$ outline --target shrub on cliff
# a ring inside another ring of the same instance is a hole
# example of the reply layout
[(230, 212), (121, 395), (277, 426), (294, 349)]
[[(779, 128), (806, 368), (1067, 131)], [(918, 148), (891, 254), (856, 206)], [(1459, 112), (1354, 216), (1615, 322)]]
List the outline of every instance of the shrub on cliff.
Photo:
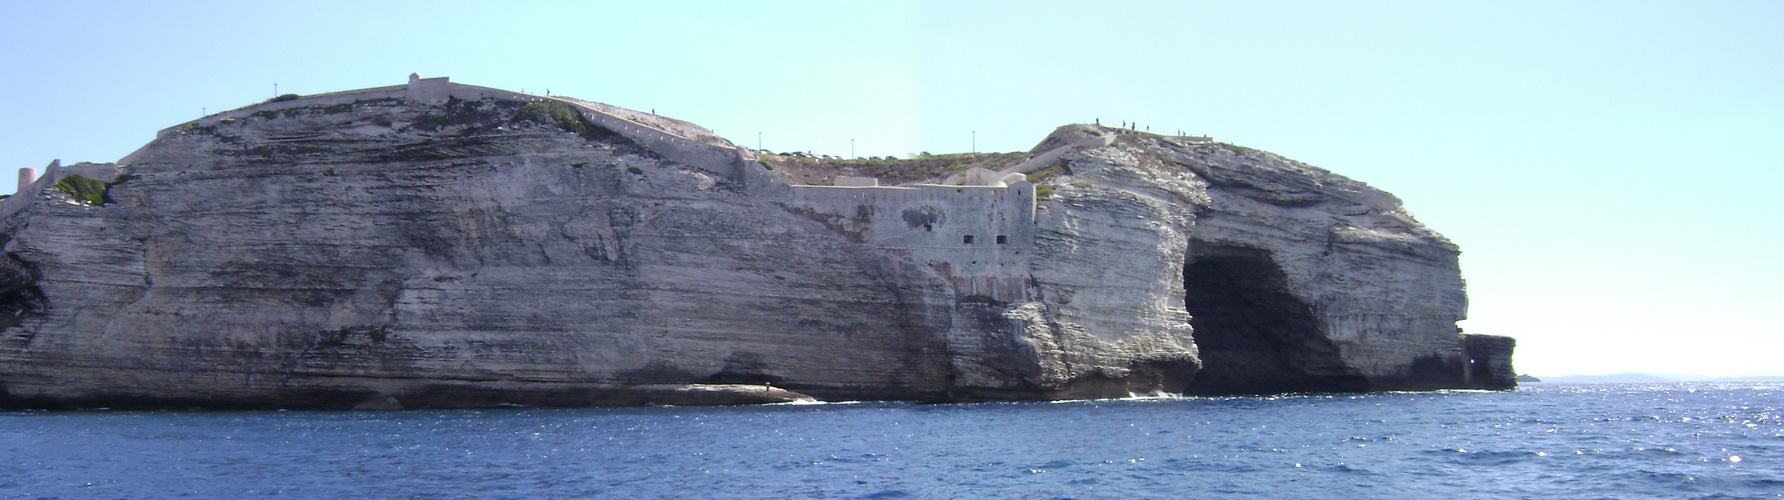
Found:
[(90, 205), (103, 205), (107, 200), (106, 194), (111, 184), (103, 181), (78, 175), (72, 174), (60, 179), (53, 187), (62, 190), (72, 198)]
[(1048, 179), (1062, 175), (1069, 175), (1072, 173), (1070, 168), (1067, 164), (1063, 164), (1055, 165), (1026, 175), (1028, 182), (1039, 183)]
[(521, 107), (514, 116), (515, 121), (528, 121), (544, 124), (552, 124), (590, 140), (603, 141), (612, 141), (624, 138), (617, 133), (590, 120), (568, 103), (552, 100), (553, 101), (531, 102)]

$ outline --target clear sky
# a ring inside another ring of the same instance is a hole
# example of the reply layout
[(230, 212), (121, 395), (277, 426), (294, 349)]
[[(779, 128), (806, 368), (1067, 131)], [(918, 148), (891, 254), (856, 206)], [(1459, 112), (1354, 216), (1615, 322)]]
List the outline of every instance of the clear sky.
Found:
[[(1784, 2), (1514, 2), (628, 2), (40, 2), (0, 1), (0, 167), (41, 167), (51, 161), (115, 161), (153, 138), (155, 131), (212, 112), (244, 106), (281, 93), (315, 93), (403, 83), (411, 71), (484, 86), (567, 95), (686, 119), (748, 146), (847, 155), (853, 138), (858, 155), (1025, 150), (1065, 123), (1136, 121), (1156, 132), (1189, 131), (1317, 165), (1397, 194), (1421, 221), (1459, 243), (1472, 305), (1466, 331), (1518, 337), (1518, 370), (1545, 376), (1632, 371), (1710, 376), (1784, 374), (1784, 197), (1773, 191), (1784, 185)], [(14, 191), (11, 173), (0, 175), (0, 191)]]

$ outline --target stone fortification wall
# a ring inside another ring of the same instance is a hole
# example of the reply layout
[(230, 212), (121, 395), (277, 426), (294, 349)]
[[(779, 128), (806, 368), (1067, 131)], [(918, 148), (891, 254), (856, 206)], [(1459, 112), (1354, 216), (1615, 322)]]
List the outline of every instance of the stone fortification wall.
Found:
[(449, 100), (452, 86), (449, 77), (440, 77), (423, 79), (417, 74), (411, 74), (405, 90), (405, 98), (412, 101), (434, 104), (443, 104)]
[(42, 175), (29, 184), (20, 185), (16, 193), (12, 196), (0, 201), (0, 218), (10, 216), (28, 207), (39, 194), (68, 175), (79, 175), (108, 182), (115, 180), (118, 174), (118, 166), (113, 164), (91, 164), (85, 163), (67, 166), (62, 166), (60, 160), (54, 160), (45, 169)]
[(1108, 146), (1113, 143), (1115, 135), (1103, 135), (1089, 138), (1061, 147), (1048, 150), (1018, 164), (999, 171), (1005, 173), (1017, 173), (1028, 174), (1059, 163), (1063, 155), (1087, 148)]
[[(245, 118), (255, 113), (302, 107), (347, 104), (359, 101), (390, 98), (407, 98), (407, 86), (400, 85), (312, 95), (283, 101), (269, 101), (211, 115), (163, 129), (157, 132), (156, 138), (161, 139), (183, 128), (195, 126), (214, 126), (218, 123), (225, 120)], [(140, 149), (119, 162), (122, 165), (126, 165), (142, 151)]]
[(681, 164), (698, 168), (742, 183), (745, 164), (749, 160), (745, 149), (729, 145), (716, 145), (675, 135), (663, 130), (648, 126), (642, 123), (603, 112), (594, 107), (575, 101), (564, 100), (577, 105), (584, 116), (603, 127), (613, 130), (664, 158)]
[(791, 207), (861, 241), (930, 270), (953, 285), (961, 298), (980, 297), (1005, 302), (1021, 302), (1034, 300), (1029, 281), (1029, 260), (1034, 244), (1035, 195), (1032, 183), (1017, 181), (1004, 186), (968, 186), (922, 185), (895, 187), (792, 186)]
[(37, 179), (37, 173), (35, 168), (25, 167), (19, 169), (15, 192), (24, 189)]

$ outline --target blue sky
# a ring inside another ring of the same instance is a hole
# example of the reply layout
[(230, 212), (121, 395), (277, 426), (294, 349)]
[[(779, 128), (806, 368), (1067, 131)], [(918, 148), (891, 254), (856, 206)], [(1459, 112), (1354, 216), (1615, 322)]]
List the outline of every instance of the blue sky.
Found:
[[(314, 93), (402, 83), (411, 71), (479, 85), (568, 95), (690, 120), (746, 145), (845, 155), (853, 138), (859, 155), (1027, 150), (1059, 124), (1134, 121), (1162, 132), (1179, 130), (1279, 153), (1398, 194), (1421, 221), (1459, 243), (1472, 304), (1467, 331), (1517, 336), (1519, 371), (1551, 376), (1635, 371), (1710, 376), (1784, 374), (1784, 323), (1775, 315), (1784, 299), (1784, 197), (1772, 192), (1784, 182), (1784, 19), (1784, 2), (630, 2), (363, 2), (59, 3), (0, 1), (0, 167), (40, 167), (50, 161), (114, 161), (151, 140), (157, 130), (212, 112), (244, 106), (280, 93)], [(11, 174), (0, 176), (0, 190), (13, 191)]]

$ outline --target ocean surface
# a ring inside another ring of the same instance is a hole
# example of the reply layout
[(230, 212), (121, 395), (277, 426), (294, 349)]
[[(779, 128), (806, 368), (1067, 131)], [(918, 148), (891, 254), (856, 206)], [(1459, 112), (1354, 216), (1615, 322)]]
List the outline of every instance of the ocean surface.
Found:
[(981, 498), (1784, 498), (1784, 383), (1770, 383), (1530, 384), (1516, 391), (1103, 400), (1048, 403), (947, 404), (857, 403), (739, 407), (683, 407), (421, 411), (374, 413), (302, 411), (204, 412), (0, 412), (0, 498)]

